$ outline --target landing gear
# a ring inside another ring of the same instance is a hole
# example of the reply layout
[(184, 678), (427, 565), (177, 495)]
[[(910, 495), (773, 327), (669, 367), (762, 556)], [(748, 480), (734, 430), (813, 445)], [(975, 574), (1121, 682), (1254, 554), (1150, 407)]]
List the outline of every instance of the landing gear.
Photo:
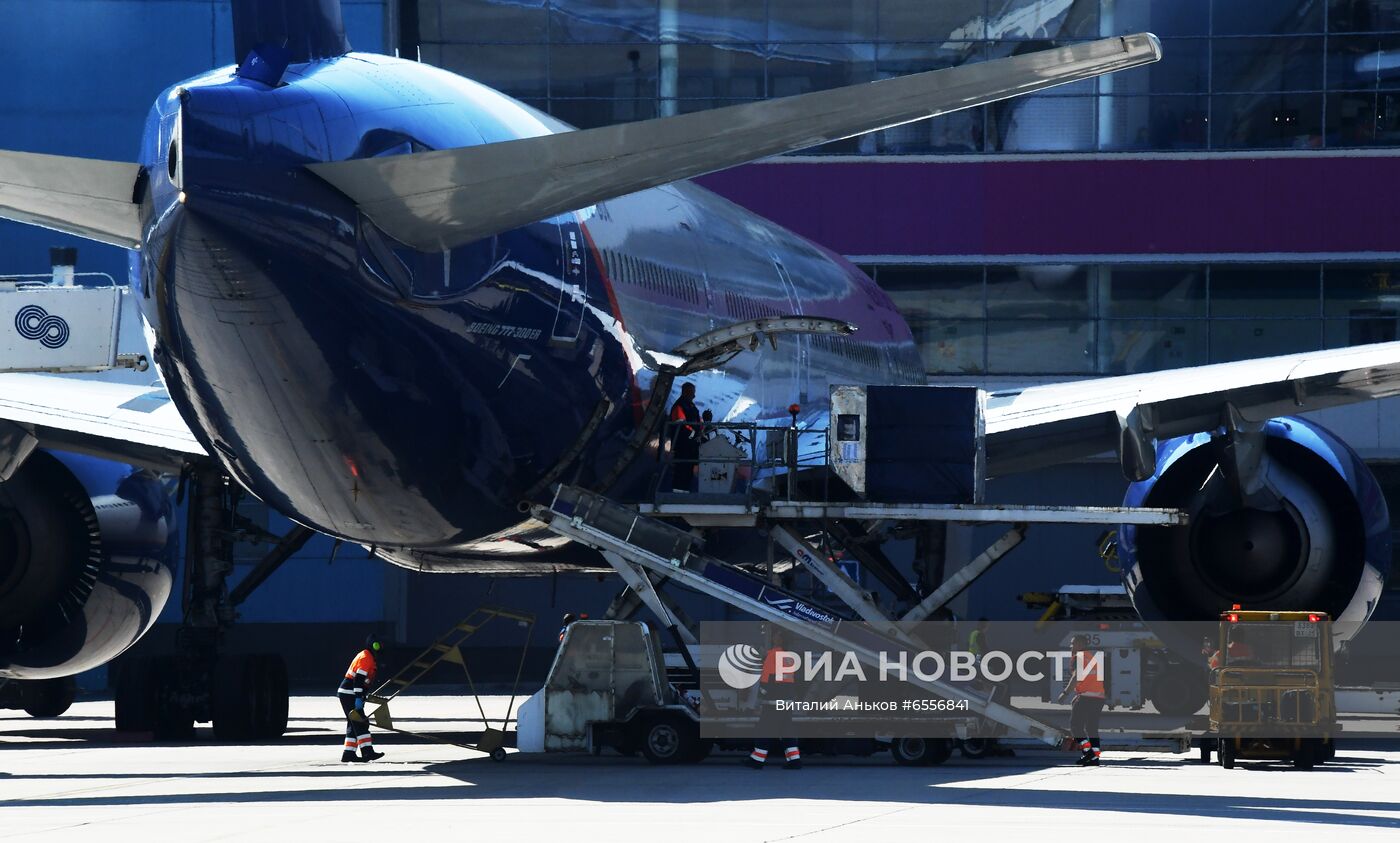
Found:
[(211, 716), (215, 737), (222, 741), (263, 740), (276, 739), (285, 731), (288, 714), (288, 685), (285, 663), (279, 654), (262, 654), (249, 656), (224, 656), (215, 677)]
[(22, 709), (31, 716), (37, 718), (53, 718), (62, 715), (73, 703), (76, 693), (76, 684), (72, 677), (42, 680), (12, 680), (0, 679), (0, 708)]
[[(299, 526), (280, 538), (260, 529), (237, 512), (242, 491), (213, 465), (190, 465), (182, 479), (191, 492), (186, 550), (184, 609), (185, 619), (177, 634), (174, 655), (124, 660), (116, 686), (116, 726), (119, 731), (152, 732), (159, 740), (189, 740), (197, 722), (212, 722), (216, 738), (228, 741), (267, 740), (279, 738), (286, 728), (288, 712), (288, 681), (285, 660), (278, 654), (235, 655), (223, 653), (226, 635), (237, 617), (236, 608), (289, 557), (303, 546), (314, 532)], [(276, 543), (274, 547), (232, 591), (226, 585), (233, 568), (233, 547), (239, 541)]]

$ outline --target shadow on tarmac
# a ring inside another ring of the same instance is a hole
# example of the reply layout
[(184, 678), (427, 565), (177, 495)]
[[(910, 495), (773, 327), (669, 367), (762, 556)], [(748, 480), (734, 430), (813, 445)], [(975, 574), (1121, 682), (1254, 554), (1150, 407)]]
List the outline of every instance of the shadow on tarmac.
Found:
[[(1131, 759), (1081, 771), (1055, 755), (951, 763), (933, 768), (897, 767), (885, 755), (862, 759), (815, 758), (800, 773), (781, 770), (752, 771), (740, 766), (742, 755), (716, 756), (697, 766), (653, 766), (640, 759), (616, 757), (514, 757), (499, 763), (482, 758), (426, 765), (393, 761), (393, 744), (388, 745), (389, 760), (367, 765), (180, 775), (210, 781), (225, 779), (371, 778), (422, 779), (421, 786), (404, 784), (326, 789), (279, 789), (244, 792), (133, 795), (91, 794), (0, 802), (0, 807), (58, 807), (305, 802), (334, 803), (409, 803), (446, 800), (530, 799), (543, 796), (600, 803), (698, 804), (795, 798), (913, 805), (1108, 812), (1294, 822), (1318, 826), (1400, 828), (1400, 817), (1357, 815), (1361, 811), (1400, 813), (1400, 802), (1224, 795), (1139, 793), (1033, 787), (1042, 779), (1001, 787), (991, 779), (1036, 772), (1058, 776), (1112, 777), (1114, 769), (1160, 770), (1200, 764), (1193, 759)], [(1296, 776), (1366, 773), (1384, 763), (1342, 755), (1335, 762), (1308, 772), (1294, 772), (1281, 765), (1245, 764), (1231, 775), (1246, 776), (1288, 772)], [(9, 775), (8, 779), (164, 779), (169, 773), (108, 773)]]

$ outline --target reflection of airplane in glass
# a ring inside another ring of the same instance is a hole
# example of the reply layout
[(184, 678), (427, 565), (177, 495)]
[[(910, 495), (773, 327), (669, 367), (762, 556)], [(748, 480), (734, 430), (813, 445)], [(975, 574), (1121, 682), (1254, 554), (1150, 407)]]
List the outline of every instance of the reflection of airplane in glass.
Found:
[[(216, 70), (170, 88), (152, 108), (137, 164), (0, 153), (0, 215), (125, 246), (166, 392), (29, 375), (0, 376), (0, 624), (0, 675), (25, 678), (65, 675), (115, 657), (150, 626), (170, 588), (163, 546), (168, 503), (148, 474), (111, 466), (142, 465), (203, 477), (212, 466), (289, 517), (412, 569), (533, 573), (587, 560), (521, 524), (520, 506), (560, 477), (624, 497), (638, 491), (647, 460), (626, 463), (660, 367), (684, 341), (720, 326), (784, 314), (838, 318), (858, 328), (852, 337), (793, 335), (695, 377), (702, 403), (723, 420), (785, 417), (788, 404), (801, 404), (800, 425), (824, 425), (829, 384), (923, 381), (909, 330), (884, 293), (845, 260), (681, 180), (720, 168), (1150, 62), (1160, 54), (1152, 35), (1111, 39), (804, 96), (579, 132), (493, 90), (419, 63), (348, 52), (336, 0), (234, 2), (239, 67)], [(988, 416), (990, 467), (1004, 473), (1117, 449), (1150, 503), (1186, 507), (1202, 517), (1186, 543), (1138, 534), (1143, 566), (1126, 565), (1132, 587), (1166, 576), (1202, 583), (1227, 602), (1234, 588), (1310, 600), (1335, 615), (1358, 614), (1376, 585), (1386, 514), (1367, 472), (1339, 442), (1298, 422), (1256, 424), (1278, 414), (1391, 394), (1400, 375), (1400, 347), (1380, 346), (1204, 369), (1046, 387), (993, 397)], [(1250, 544), (1279, 551), (1247, 575), (1203, 573), (1200, 560), (1233, 569)], [(100, 494), (123, 500), (121, 529), (108, 528)], [(79, 465), (72, 452), (109, 460), (104, 470)]]

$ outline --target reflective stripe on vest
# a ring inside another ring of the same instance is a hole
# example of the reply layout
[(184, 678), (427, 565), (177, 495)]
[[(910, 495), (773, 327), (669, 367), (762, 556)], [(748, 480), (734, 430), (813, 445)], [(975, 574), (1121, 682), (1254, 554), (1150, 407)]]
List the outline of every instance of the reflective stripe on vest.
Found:
[(1095, 655), (1099, 656), (1098, 667), (1106, 671), (1106, 658), (1103, 654), (1080, 651), (1075, 654), (1075, 663), (1073, 679), (1075, 692), (1081, 696), (1105, 698), (1105, 685), (1100, 670), (1096, 669), (1092, 660)]

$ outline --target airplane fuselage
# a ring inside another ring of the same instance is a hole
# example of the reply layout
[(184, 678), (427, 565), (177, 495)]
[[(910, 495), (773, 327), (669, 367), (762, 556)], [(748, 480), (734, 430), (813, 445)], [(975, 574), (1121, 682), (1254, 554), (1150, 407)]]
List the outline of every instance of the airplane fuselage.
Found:
[[(908, 328), (884, 292), (844, 259), (689, 183), (647, 190), (443, 252), (417, 252), (384, 235), (350, 200), (302, 167), (314, 163), (474, 145), (564, 131), (569, 127), (494, 90), (429, 66), (375, 55), (352, 54), (290, 68), (279, 88), (238, 78), (230, 67), (175, 85), (158, 100), (149, 118), (140, 158), (146, 170), (142, 251), (133, 255), (132, 274), (168, 388), (199, 439), (247, 489), (293, 519), (405, 561), (405, 549), (430, 550), (438, 568), (455, 551), (521, 522), (517, 503), (593, 428), (570, 478), (587, 483), (608, 474), (632, 436), (655, 373), (647, 361), (712, 328), (761, 316), (801, 314), (842, 318), (859, 328), (852, 338), (790, 337), (696, 377), (700, 404), (721, 420), (786, 419), (789, 403), (802, 405), (801, 424), (823, 424), (829, 383), (917, 382), (923, 372)], [(643, 457), (614, 486), (635, 491), (657, 463)]]

